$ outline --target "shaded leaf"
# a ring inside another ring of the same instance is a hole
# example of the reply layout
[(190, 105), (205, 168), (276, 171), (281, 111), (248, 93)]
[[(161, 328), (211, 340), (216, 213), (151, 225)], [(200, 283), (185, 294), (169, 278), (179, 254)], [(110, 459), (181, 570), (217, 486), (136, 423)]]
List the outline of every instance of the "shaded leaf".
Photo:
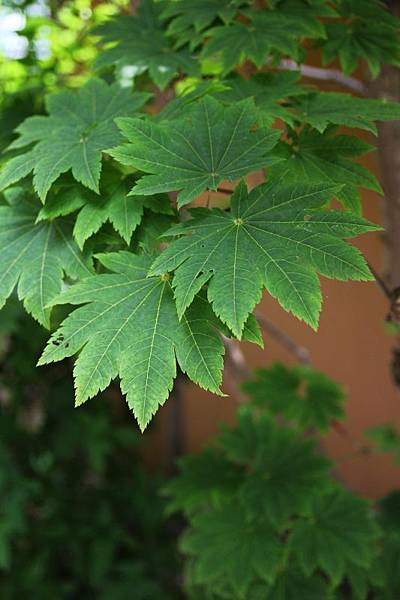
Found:
[(173, 214), (169, 199), (166, 195), (132, 197), (128, 195), (133, 181), (129, 178), (121, 178), (121, 174), (112, 174), (103, 182), (101, 198), (92, 194), (78, 214), (74, 228), (74, 236), (81, 248), (85, 242), (92, 234), (96, 233), (105, 222), (109, 221), (129, 246), (133, 233), (141, 222), (145, 208), (157, 213), (168, 215)]
[(139, 4), (137, 12), (134, 16), (118, 16), (108, 20), (93, 32), (100, 36), (102, 45), (112, 42), (114, 46), (104, 48), (94, 64), (98, 68), (117, 64), (128, 75), (135, 76), (147, 71), (154, 82), (160, 89), (164, 89), (173, 78), (181, 71), (188, 74), (196, 74), (198, 69), (196, 62), (186, 50), (176, 50), (163, 29), (159, 20), (159, 15), (162, 8), (159, 3), (148, 0)]
[(92, 273), (91, 261), (88, 255), (80, 252), (72, 237), (72, 226), (61, 219), (45, 222), (36, 223), (37, 213), (37, 206), (23, 195), (17, 194), (9, 206), (0, 206), (0, 246), (3, 250), (0, 271), (0, 306), (3, 306), (17, 284), (18, 297), (24, 302), (25, 309), (44, 326), (49, 327), (51, 309), (49, 305), (61, 291), (64, 274), (76, 280)]
[(324, 374), (308, 368), (300, 367), (290, 369), (281, 364), (277, 364), (268, 369), (261, 369), (256, 372), (256, 377), (252, 380), (245, 382), (243, 389), (249, 394), (255, 406), (268, 411), (275, 415), (283, 416), (290, 422), (296, 424), (303, 432), (315, 427), (319, 431), (327, 431), (333, 420), (343, 419), (344, 413), (343, 407), (344, 395), (339, 385), (334, 382)]
[[(134, 232), (142, 221), (145, 209), (152, 213), (157, 213), (170, 216), (174, 214), (169, 199), (166, 195), (129, 197), (128, 193), (135, 179), (123, 175), (119, 172), (107, 168), (102, 176), (99, 195), (93, 193), (76, 184), (62, 186), (50, 194), (45, 205), (39, 210), (38, 221), (49, 219), (79, 211), (76, 218), (73, 234), (80, 248), (84, 247), (85, 241), (98, 232), (106, 222), (110, 222), (115, 230), (124, 240), (129, 245)], [(168, 219), (166, 228), (172, 225), (172, 221)]]
[(277, 578), (273, 586), (269, 589), (260, 584), (252, 589), (249, 600), (333, 600), (332, 590), (330, 590), (328, 585), (320, 576), (314, 576), (307, 578), (297, 569), (292, 567), (284, 570)]
[(207, 189), (215, 190), (224, 179), (234, 181), (250, 172), (266, 166), (271, 162), (268, 152), (273, 146), (279, 136), (278, 132), (268, 129), (250, 130), (256, 121), (256, 116), (253, 103), (249, 100), (227, 108), (211, 97), (206, 97), (187, 108), (178, 121), (155, 123), (138, 119), (118, 119), (117, 122), (122, 132), (130, 142), (108, 151), (114, 158), (123, 164), (132, 166), (152, 174), (143, 176), (133, 188), (131, 193), (148, 195), (161, 192), (180, 191), (177, 198), (179, 207), (188, 203)]
[(306, 2), (289, 0), (281, 3), (272, 10), (246, 10), (242, 12), (250, 23), (236, 22), (229, 25), (215, 27), (207, 31), (208, 41), (203, 47), (202, 54), (203, 58), (218, 56), (222, 64), (223, 72), (227, 73), (246, 60), (252, 61), (258, 68), (262, 67), (270, 56), (276, 53), (298, 59), (300, 58), (300, 46), (299, 42), (303, 37), (315, 38), (324, 37), (324, 27), (318, 17), (327, 11), (332, 14), (326, 5), (312, 6)]
[(345, 575), (351, 573), (353, 565), (357, 567), (368, 567), (371, 563), (374, 556), (374, 541), (377, 536), (377, 528), (369, 509), (367, 502), (343, 490), (335, 490), (328, 494), (321, 495), (314, 497), (314, 506), (309, 516), (298, 520), (295, 524), (289, 539), (290, 547), (297, 557), (304, 572), (309, 575), (319, 568), (323, 570), (332, 580), (333, 584), (337, 585)]
[(274, 73), (262, 73), (247, 79), (238, 76), (225, 79), (224, 84), (229, 88), (213, 95), (225, 102), (237, 102), (245, 99), (249, 97), (253, 97), (256, 106), (259, 110), (259, 121), (266, 125), (271, 125), (275, 119), (281, 119), (290, 124), (294, 124), (295, 118), (293, 112), (284, 104), (288, 104), (287, 98), (307, 94), (307, 89), (299, 84), (299, 73), (286, 71)]
[(295, 106), (301, 120), (315, 127), (322, 134), (328, 126), (332, 124), (365, 129), (377, 135), (377, 128), (374, 121), (387, 121), (400, 119), (400, 103), (372, 99), (358, 98), (349, 94), (329, 92), (315, 92), (307, 96), (304, 95), (297, 100)]
[(168, 507), (168, 512), (183, 511), (187, 514), (192, 514), (208, 505), (218, 505), (222, 502), (227, 501), (233, 497), (241, 481), (242, 475), (241, 470), (227, 460), (220, 451), (213, 449), (206, 449), (201, 454), (187, 456), (179, 461), (180, 474), (164, 487), (164, 492), (170, 499)]
[(255, 518), (266, 517), (274, 528), (281, 529), (285, 527), (290, 517), (310, 509), (315, 494), (324, 490), (329, 484), (328, 471), (330, 464), (326, 459), (316, 453), (314, 441), (300, 439), (296, 433), (287, 428), (279, 428), (268, 418), (257, 419), (243, 415), (240, 420), (238, 427), (224, 433), (219, 442), (231, 459), (248, 465), (247, 472), (240, 487), (239, 494), (246, 512)]
[(293, 134), (291, 145), (284, 143), (279, 143), (273, 151), (284, 160), (271, 167), (270, 174), (272, 178), (281, 178), (286, 182), (290, 181), (294, 183), (298, 181), (313, 183), (320, 182), (335, 184), (339, 184), (343, 187), (337, 192), (337, 197), (344, 207), (357, 213), (361, 213), (361, 203), (358, 188), (362, 187), (379, 192), (382, 190), (374, 174), (360, 164), (356, 163), (353, 159), (372, 150), (372, 147), (356, 137), (343, 135), (334, 135), (332, 130), (327, 131), (322, 134), (314, 130), (306, 128), (298, 134)]
[(385, 452), (392, 453), (397, 464), (400, 464), (400, 432), (396, 427), (389, 423), (371, 428), (366, 433), (367, 437), (375, 442), (381, 452)]
[(339, 57), (340, 62), (345, 74), (350, 74), (356, 69), (359, 59), (364, 59), (368, 65), (373, 76), (376, 77), (379, 73), (381, 63), (400, 65), (400, 54), (398, 34), (399, 20), (387, 10), (383, 3), (378, 0), (371, 0), (367, 2), (363, 0), (341, 0), (337, 4), (338, 13), (342, 18), (342, 22), (337, 21), (326, 24), (326, 40), (320, 40), (318, 45), (322, 46), (324, 63), (328, 64)]
[(237, 13), (237, 7), (241, 4), (247, 3), (242, 0), (180, 0), (175, 2), (167, 4), (161, 14), (161, 19), (171, 19), (168, 25), (167, 32), (170, 35), (179, 35), (186, 34), (194, 28), (195, 32), (200, 32), (206, 28), (219, 18), (225, 23), (229, 23)]
[(238, 599), (246, 599), (249, 588), (254, 581), (260, 578), (265, 582), (272, 583), (276, 576), (284, 554), (284, 547), (265, 520), (259, 519), (252, 521), (236, 503), (226, 503), (219, 509), (209, 511), (193, 518), (191, 528), (184, 534), (181, 545), (183, 551), (195, 559), (192, 576), (195, 583), (200, 584), (212, 589), (213, 585), (234, 589)]

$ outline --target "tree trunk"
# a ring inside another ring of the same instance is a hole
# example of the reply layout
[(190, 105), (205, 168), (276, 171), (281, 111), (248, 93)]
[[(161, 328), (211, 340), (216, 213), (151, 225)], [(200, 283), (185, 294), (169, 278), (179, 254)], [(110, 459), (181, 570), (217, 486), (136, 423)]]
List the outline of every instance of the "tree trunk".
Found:
[[(383, 273), (386, 284), (392, 290), (400, 286), (400, 121), (380, 123), (379, 130), (378, 150), (382, 183), (385, 197), (384, 202), (384, 211), (386, 232), (385, 237), (385, 261)], [(370, 84), (370, 94), (375, 97), (400, 102), (400, 69), (389, 65), (384, 65), (378, 79)], [(388, 7), (396, 17), (400, 17), (400, 3), (396, 0), (388, 1)]]

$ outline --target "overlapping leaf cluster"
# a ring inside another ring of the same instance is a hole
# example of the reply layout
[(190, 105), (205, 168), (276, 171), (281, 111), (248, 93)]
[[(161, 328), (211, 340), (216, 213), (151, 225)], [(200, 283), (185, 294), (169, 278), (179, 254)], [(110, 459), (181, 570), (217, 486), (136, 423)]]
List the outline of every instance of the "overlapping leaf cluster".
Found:
[(246, 59), (252, 61), (258, 68), (269, 61), (278, 61), (283, 57), (290, 57), (300, 62), (305, 54), (300, 42), (307, 39), (309, 44), (322, 49), (323, 61), (328, 64), (338, 57), (345, 74), (351, 74), (362, 59), (366, 62), (373, 76), (377, 76), (382, 63), (398, 65), (400, 60), (398, 37), (399, 31), (398, 21), (384, 10), (384, 5), (378, 0), (336, 0), (329, 2), (322, 0), (267, 0), (263, 9), (249, 9), (250, 2), (243, 0), (233, 0), (198, 2), (179, 0), (172, 3), (165, 2), (161, 16), (168, 25), (167, 34), (174, 41), (177, 48), (188, 44), (191, 49), (198, 48), (207, 39), (201, 50), (203, 58), (216, 60), (225, 72), (232, 70)]
[(48, 96), (46, 106), (49, 116), (35, 116), (27, 118), (16, 130), (20, 136), (9, 146), (9, 150), (29, 147), (27, 151), (9, 160), (0, 175), (0, 189), (18, 181), (33, 171), (33, 187), (43, 202), (51, 186), (62, 173), (71, 170), (76, 180), (95, 192), (99, 191), (102, 152), (107, 148), (117, 143), (121, 138), (114, 121), (117, 116), (133, 113), (143, 105), (149, 96), (143, 93), (132, 94), (115, 84), (110, 86), (100, 79), (92, 79), (77, 92), (67, 91)]
[(288, 368), (281, 364), (275, 364), (269, 369), (261, 369), (257, 371), (254, 378), (244, 383), (243, 388), (251, 397), (252, 406), (268, 412), (279, 417), (300, 431), (317, 430), (322, 432), (327, 431), (334, 420), (341, 420), (344, 416), (343, 406), (344, 400), (344, 394), (340, 387), (324, 374), (306, 367)]
[(0, 424), (0, 491), (1, 499), (0, 556), (0, 595), (2, 599), (34, 596), (41, 599), (90, 597), (105, 600), (122, 600), (133, 593), (135, 600), (176, 600), (179, 572), (173, 528), (165, 522), (165, 501), (158, 495), (158, 488), (165, 479), (161, 474), (149, 473), (144, 466), (140, 450), (144, 440), (132, 424), (127, 406), (114, 411), (110, 402), (113, 391), (99, 398), (90, 411), (75, 411), (71, 400), (73, 389), (68, 364), (48, 366), (46, 376), (35, 367), (35, 358), (45, 340), (45, 332), (13, 301), (8, 308), (7, 314), (1, 313), (0, 331), (2, 341), (9, 339), (8, 345), (2, 344), (0, 381), (3, 396), (9, 399), (7, 406), (2, 405)]
[[(0, 248), (3, 258), (0, 270), (0, 299), (3, 304), (15, 288), (26, 309), (47, 328), (55, 326), (50, 310), (57, 305), (82, 305), (71, 313), (50, 339), (41, 363), (79, 354), (75, 369), (77, 404), (86, 401), (117, 376), (142, 429), (170, 393), (178, 365), (192, 380), (215, 393), (222, 393), (223, 335), (263, 343), (252, 311), (266, 289), (284, 308), (317, 329), (322, 297), (318, 275), (345, 280), (367, 280), (373, 278), (361, 254), (345, 240), (378, 228), (361, 217), (360, 188), (382, 191), (374, 175), (357, 161), (373, 147), (353, 136), (336, 130), (341, 125), (376, 133), (375, 121), (400, 118), (399, 105), (333, 92), (324, 92), (303, 83), (298, 72), (285, 71), (282, 59), (306, 60), (309, 45), (323, 46), (324, 58), (343, 57), (344, 47), (362, 46), (371, 68), (382, 60), (397, 61), (392, 42), (398, 31), (378, 2), (360, 3), (354, 0), (271, 0), (258, 9), (246, 0), (195, 1), (141, 1), (135, 14), (109, 19), (93, 34), (99, 36), (99, 55), (95, 67), (96, 75), (78, 90), (66, 90), (46, 98), (46, 114), (31, 115), (16, 128), (16, 137), (1, 159)], [(374, 46), (364, 41), (370, 15), (381, 15), (387, 43)], [(347, 45), (332, 51), (337, 28), (345, 30)], [(214, 193), (228, 187), (233, 192), (217, 207)], [(263, 183), (251, 190), (244, 179), (255, 173)], [(337, 200), (345, 210), (331, 208)]]
[[(114, 65), (126, 75), (131, 77), (148, 71), (153, 82), (162, 89), (179, 73), (194, 75), (198, 72), (197, 63), (186, 49), (176, 50), (173, 44), (168, 38), (160, 20), (161, 3), (155, 3), (151, 1), (141, 2), (135, 16), (118, 16), (106, 22), (94, 31), (100, 36), (101, 42), (107, 46), (99, 56), (96, 62), (96, 68), (101, 68)], [(108, 47), (109, 43), (113, 43), (113, 47)]]
[[(238, 425), (232, 428), (225, 427), (213, 446), (199, 454), (181, 459), (180, 473), (166, 488), (165, 492), (170, 498), (169, 511), (184, 510), (189, 525), (182, 538), (181, 551), (188, 556), (187, 584), (190, 591), (201, 590), (206, 597), (236, 600), (246, 599), (345, 598), (344, 591), (351, 590), (351, 598), (365, 600), (369, 591), (384, 585), (383, 567), (389, 570), (390, 553), (395, 551), (395, 542), (381, 555), (379, 538), (384, 537), (367, 502), (350, 493), (332, 479), (329, 464), (317, 451), (317, 439), (309, 434), (325, 430), (329, 422), (341, 416), (342, 390), (323, 374), (307, 369), (288, 369), (276, 364), (272, 369), (260, 371), (256, 379), (247, 383), (244, 389), (251, 393), (250, 402), (238, 411)], [(386, 526), (393, 526), (388, 505), (381, 520), (386, 519)], [(398, 500), (392, 499), (391, 506), (393, 514), (398, 510)], [(289, 421), (275, 421), (276, 414), (284, 415)]]
[(366, 2), (362, 0), (339, 0), (336, 4), (338, 19), (326, 24), (326, 39), (318, 41), (317, 45), (322, 47), (324, 63), (330, 64), (335, 58), (339, 57), (342, 69), (348, 75), (355, 70), (361, 58), (367, 63), (372, 75), (376, 77), (379, 73), (382, 62), (398, 66), (400, 63), (400, 50), (398, 41), (399, 29), (398, 20), (384, 10), (384, 4), (379, 0), (370, 0)]

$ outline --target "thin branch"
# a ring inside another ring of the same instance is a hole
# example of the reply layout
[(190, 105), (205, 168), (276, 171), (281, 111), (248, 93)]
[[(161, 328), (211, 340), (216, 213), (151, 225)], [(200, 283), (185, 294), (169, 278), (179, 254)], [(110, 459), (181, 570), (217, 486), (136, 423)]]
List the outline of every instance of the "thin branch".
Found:
[(222, 335), (222, 339), (225, 347), (227, 356), (226, 357), (229, 362), (234, 366), (238, 373), (240, 379), (246, 380), (251, 376), (251, 372), (248, 366), (245, 358), (238, 341), (235, 340)]
[(377, 284), (387, 299), (391, 301), (392, 299), (392, 292), (388, 287), (385, 282), (375, 270), (369, 262), (367, 262), (369, 268), (375, 279)]
[(234, 191), (234, 189), (225, 188), (220, 186), (219, 186), (216, 191), (219, 193), (230, 194), (232, 194)]
[(367, 95), (367, 88), (363, 82), (355, 78), (343, 74), (340, 70), (332, 69), (326, 69), (303, 64), (299, 64), (292, 60), (288, 59), (282, 59), (278, 68), (284, 70), (300, 71), (301, 74), (305, 77), (325, 81), (333, 81), (361, 95)]
[(341, 464), (346, 461), (357, 456), (361, 455), (365, 456), (374, 453), (373, 447), (364, 443), (360, 441), (355, 437), (351, 435), (349, 431), (338, 421), (334, 421), (332, 424), (332, 428), (336, 433), (349, 442), (352, 448), (350, 452), (336, 459), (336, 464)]
[(251, 378), (251, 372), (241, 349), (237, 341), (222, 335), (222, 339), (226, 350), (225, 370), (229, 373), (229, 376), (225, 378), (227, 384), (236, 398), (241, 403), (247, 402), (248, 400), (247, 396), (241, 391), (241, 384)]
[(255, 315), (258, 322), (263, 330), (265, 331), (283, 346), (287, 350), (296, 357), (296, 359), (304, 365), (309, 366), (310, 364), (310, 354), (307, 348), (298, 344), (284, 331), (283, 331), (258, 312)]

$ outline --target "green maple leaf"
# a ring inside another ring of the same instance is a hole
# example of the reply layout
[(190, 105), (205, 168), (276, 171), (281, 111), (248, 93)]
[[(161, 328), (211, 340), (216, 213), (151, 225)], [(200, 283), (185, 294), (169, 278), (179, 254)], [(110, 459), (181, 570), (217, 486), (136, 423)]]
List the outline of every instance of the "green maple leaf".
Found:
[(382, 550), (376, 561), (374, 576), (374, 597), (378, 600), (397, 600), (400, 594), (400, 575), (399, 571), (400, 555), (400, 536), (398, 532), (390, 531), (386, 533)]
[[(247, 511), (255, 517), (262, 514), (271, 522), (274, 528), (280, 529), (288, 524), (288, 518), (306, 509), (311, 504), (313, 495), (320, 492), (330, 484), (327, 475), (329, 463), (315, 453), (312, 443), (302, 443), (295, 439), (285, 430), (273, 432), (271, 439), (262, 449), (264, 462), (258, 461), (251, 474), (247, 477), (240, 490), (240, 498)], [(269, 431), (273, 431), (272, 426)]]
[(301, 382), (297, 395), (298, 401), (291, 408), (288, 412), (289, 419), (293, 419), (302, 430), (306, 431), (310, 428), (316, 428), (319, 432), (327, 431), (334, 420), (341, 420), (344, 416), (344, 411), (343, 406), (345, 398), (342, 390), (339, 385), (324, 374), (315, 371), (308, 368), (298, 367), (296, 371), (300, 377)]
[(132, 185), (124, 180), (107, 185), (107, 193), (99, 201), (98, 197), (92, 196), (90, 201), (82, 208), (77, 217), (74, 229), (74, 236), (81, 248), (85, 242), (92, 234), (96, 233), (105, 222), (109, 221), (125, 241), (129, 245), (133, 233), (141, 222), (145, 208), (160, 214), (169, 215), (173, 214), (168, 197), (159, 195), (155, 197), (131, 197), (127, 195)]
[[(369, 568), (367, 572), (363, 575), (377, 587), (383, 589), (375, 591), (377, 600), (396, 600), (400, 593), (400, 572), (398, 567), (400, 563), (400, 489), (395, 489), (378, 501), (378, 512), (379, 524), (381, 527), (381, 542), (378, 547), (379, 553), (373, 566), (374, 569)], [(399, 435), (397, 432), (397, 451), (399, 447)]]
[(219, 18), (226, 24), (232, 21), (238, 11), (238, 6), (246, 3), (239, 0), (181, 0), (167, 4), (160, 15), (162, 19), (171, 19), (168, 25), (167, 32), (170, 35), (178, 35), (187, 34), (187, 30), (199, 32), (205, 29)]
[(297, 59), (299, 50), (296, 38), (292, 36), (290, 29), (283, 29), (279, 18), (272, 13), (272, 17), (267, 25), (263, 27), (259, 24), (251, 27), (239, 22), (226, 26), (212, 28), (207, 33), (210, 39), (202, 48), (202, 60), (217, 57), (221, 64), (224, 74), (228, 73), (241, 64), (246, 60), (250, 60), (260, 69), (265, 63), (274, 50)]
[(368, 429), (366, 432), (366, 436), (370, 439), (375, 442), (378, 448), (382, 452), (394, 454), (394, 459), (397, 464), (400, 464), (400, 431), (392, 424), (388, 423)]
[(168, 238), (164, 237), (166, 233), (176, 222), (176, 220), (174, 216), (151, 211), (145, 209), (141, 223), (135, 231), (135, 235), (132, 243), (131, 244), (131, 249), (138, 254), (145, 253), (149, 255), (158, 255), (160, 251), (160, 243), (165, 242)]
[(124, 72), (135, 76), (147, 71), (154, 82), (160, 89), (164, 89), (179, 72), (195, 75), (198, 70), (196, 62), (186, 50), (178, 50), (174, 48), (159, 20), (159, 16), (163, 6), (150, 0), (140, 3), (136, 16), (119, 16), (108, 20), (103, 24), (95, 29), (94, 33), (100, 36), (102, 44), (114, 43), (112, 47), (103, 49), (95, 63), (96, 68), (106, 67), (115, 64)]
[(63, 216), (69, 215), (82, 208), (88, 200), (88, 194), (91, 194), (83, 186), (77, 183), (71, 178), (61, 176), (60, 180), (52, 187), (48, 194), (46, 202), (40, 209), (37, 216), (37, 221), (50, 220)]
[(353, 96), (349, 94), (329, 92), (313, 92), (312, 94), (304, 95), (297, 100), (295, 104), (295, 108), (300, 114), (300, 119), (316, 128), (321, 134), (331, 124), (365, 129), (375, 134), (378, 132), (374, 121), (382, 121), (400, 119), (400, 103), (379, 100), (359, 98)]
[(193, 518), (190, 529), (184, 533), (181, 545), (183, 552), (191, 556), (193, 560), (192, 571), (192, 579), (195, 584), (201, 584), (212, 590), (215, 585), (234, 590), (237, 598), (243, 600), (248, 598), (247, 593), (250, 587), (259, 578), (268, 583), (273, 583), (284, 556), (284, 546), (279, 540), (266, 520), (259, 518), (255, 521), (251, 520), (237, 503), (224, 503), (219, 509), (210, 510)]
[(229, 501), (236, 492), (239, 486), (243, 476), (241, 469), (234, 465), (219, 451), (215, 449), (207, 449), (199, 454), (186, 456), (179, 461), (180, 474), (165, 485), (164, 492), (170, 499), (168, 506), (168, 512), (184, 511), (188, 515), (194, 514), (208, 505), (217, 505), (222, 501)]
[(357, 213), (361, 213), (361, 202), (358, 188), (362, 187), (382, 193), (382, 189), (373, 173), (352, 159), (371, 151), (374, 148), (354, 136), (334, 135), (334, 131), (328, 130), (322, 134), (306, 127), (298, 134), (292, 133), (292, 144), (280, 143), (275, 147), (274, 152), (284, 160), (272, 166), (270, 173), (271, 177), (281, 178), (286, 182), (290, 181), (294, 182), (298, 181), (314, 183), (319, 181), (328, 184), (339, 184), (343, 187), (337, 194), (337, 199), (342, 203), (344, 207)]
[[(378, 509), (379, 507), (379, 523), (385, 531), (400, 534), (400, 489), (395, 489), (379, 500)], [(397, 448), (400, 444), (399, 435), (397, 432)]]
[(325, 375), (309, 368), (299, 367), (290, 369), (281, 364), (277, 364), (268, 369), (257, 370), (255, 379), (247, 382), (243, 385), (243, 389), (251, 396), (254, 406), (270, 411), (274, 415), (284, 416), (289, 422), (294, 423), (303, 431), (315, 428), (320, 431), (327, 431), (333, 420), (341, 419), (344, 415), (343, 406), (344, 396), (340, 387)]
[(257, 119), (253, 102), (249, 99), (227, 108), (212, 97), (205, 97), (187, 108), (179, 120), (156, 123), (139, 119), (119, 118), (117, 122), (122, 132), (130, 142), (109, 151), (112, 156), (123, 164), (133, 166), (146, 172), (152, 173), (141, 178), (132, 190), (132, 194), (147, 195), (162, 192), (181, 190), (178, 196), (178, 206), (183, 206), (208, 189), (215, 190), (224, 179), (234, 181), (250, 172), (267, 166), (271, 162), (268, 153), (279, 137), (279, 132), (270, 129), (260, 128), (255, 131), (250, 131)]
[(313, 508), (309, 516), (299, 519), (295, 524), (289, 539), (289, 546), (297, 558), (304, 572), (308, 575), (320, 568), (330, 577), (334, 585), (338, 585), (345, 575), (351, 573), (352, 566), (369, 568), (375, 553), (374, 544), (377, 534), (377, 528), (366, 501), (356, 497), (344, 490), (335, 490), (327, 494), (315, 496)]
[(216, 95), (217, 93), (227, 89), (227, 88), (223, 82), (218, 80), (200, 80), (196, 78), (188, 78), (185, 82), (185, 87), (180, 88), (178, 95), (165, 105), (165, 106), (155, 118), (158, 123), (167, 120), (176, 121), (181, 118), (184, 111), (191, 105), (209, 95)]
[(121, 382), (121, 388), (143, 431), (158, 408), (167, 398), (171, 390), (176, 373), (176, 357), (182, 370), (194, 381), (206, 389), (220, 395), (224, 348), (215, 326), (215, 319), (206, 302), (199, 297), (188, 314), (179, 322), (168, 278), (146, 277), (152, 259), (127, 252), (101, 254), (98, 260), (115, 274), (95, 275), (72, 287), (57, 299), (57, 303), (72, 304), (86, 304), (71, 313), (51, 338), (39, 362), (45, 364), (71, 356), (81, 350), (74, 369), (76, 400), (78, 405), (107, 387), (111, 380), (119, 375)]
[(173, 282), (178, 312), (181, 317), (200, 288), (208, 281), (208, 298), (216, 314), (240, 339), (247, 316), (259, 301), (264, 287), (289, 311), (316, 329), (321, 303), (321, 295), (317, 272), (328, 277), (340, 279), (371, 280), (372, 276), (358, 250), (344, 242), (342, 238), (354, 236), (377, 227), (350, 213), (318, 210), (335, 194), (337, 188), (324, 185), (285, 185), (279, 181), (257, 186), (249, 195), (243, 181), (232, 196), (230, 212), (201, 209), (192, 210), (193, 219), (177, 227), (172, 233), (190, 233), (170, 245), (156, 260), (151, 269), (153, 275), (176, 270)]
[(279, 574), (275, 582), (271, 587), (266, 589), (265, 585), (260, 584), (253, 586), (249, 595), (249, 600), (333, 600), (333, 594), (327, 582), (317, 575), (310, 577), (305, 577), (303, 573), (297, 568), (289, 566)]
[[(134, 232), (142, 221), (146, 209), (158, 214), (172, 216), (173, 212), (168, 198), (165, 194), (151, 197), (127, 197), (135, 178), (127, 177), (116, 171), (108, 169), (103, 172), (100, 188), (100, 195), (95, 194), (79, 185), (69, 182), (55, 187), (54, 192), (50, 193), (46, 203), (39, 212), (37, 220), (53, 219), (59, 216), (67, 215), (79, 210), (75, 223), (73, 235), (81, 249), (87, 239), (99, 231), (103, 224), (110, 222), (116, 231), (123, 239), (129, 245)], [(173, 224), (169, 219), (166, 229)]]
[(259, 69), (265, 64), (269, 56), (275, 54), (287, 55), (295, 59), (299, 59), (301, 54), (299, 39), (306, 37), (324, 37), (324, 27), (317, 17), (322, 13), (331, 12), (326, 6), (313, 7), (304, 2), (296, 2), (290, 1), (280, 3), (278, 7), (272, 10), (248, 10), (242, 11), (250, 24), (235, 22), (229, 25), (215, 27), (207, 31), (208, 42), (203, 46), (202, 59), (218, 56), (222, 65), (223, 72), (226, 73), (243, 63), (245, 59), (252, 61)]
[[(380, 585), (380, 581), (381, 573), (379, 568), (377, 568), (376, 559), (368, 569), (353, 564), (347, 576), (352, 592), (352, 597), (355, 600), (367, 600), (372, 587), (372, 585)], [(377, 546), (376, 550), (378, 550)]]
[(295, 121), (295, 116), (285, 104), (288, 104), (287, 98), (307, 94), (307, 89), (298, 84), (299, 78), (299, 72), (288, 72), (268, 73), (262, 73), (254, 76), (247, 80), (239, 76), (227, 78), (223, 83), (229, 88), (214, 95), (225, 102), (237, 102), (252, 97), (259, 112), (261, 122), (266, 125), (271, 125), (275, 119), (281, 119), (289, 124), (293, 125)]
[(314, 495), (327, 487), (330, 481), (327, 477), (330, 464), (326, 459), (315, 452), (315, 444), (310, 440), (300, 440), (297, 434), (287, 428), (279, 428), (267, 417), (257, 419), (249, 415), (243, 415), (237, 428), (227, 432), (220, 438), (220, 443), (231, 460), (247, 465), (247, 473), (239, 490), (239, 496), (246, 511), (255, 518), (264, 517), (276, 528), (280, 529), (286, 526), (289, 518), (310, 508)]
[(345, 74), (350, 74), (356, 69), (359, 59), (364, 59), (368, 65), (374, 78), (379, 74), (381, 63), (400, 65), (400, 54), (398, 37), (399, 21), (393, 14), (389, 12), (379, 0), (371, 0), (367, 2), (363, 0), (340, 0), (337, 6), (338, 12), (343, 22), (331, 22), (326, 25), (326, 40), (319, 41), (317, 45), (322, 46), (324, 64), (328, 64), (339, 57), (340, 62)]
[(43, 202), (53, 182), (63, 173), (70, 170), (77, 181), (98, 193), (100, 175), (102, 150), (119, 142), (121, 138), (113, 119), (119, 115), (133, 114), (142, 106), (150, 95), (143, 93), (132, 94), (128, 89), (123, 89), (116, 84), (110, 86), (100, 79), (92, 79), (77, 91), (65, 91), (46, 97), (46, 105), (49, 115), (28, 117), (16, 130), (21, 136), (8, 148), (15, 149), (33, 145), (31, 149), (9, 160), (0, 173), (0, 189), (3, 189), (25, 177), (33, 170), (33, 185)]
[(88, 256), (80, 252), (72, 237), (72, 227), (61, 219), (45, 222), (36, 223), (37, 205), (18, 192), (6, 194), (11, 204), (0, 206), (0, 245), (2, 249), (2, 258), (0, 270), (0, 306), (3, 306), (17, 284), (18, 297), (23, 301), (25, 309), (45, 327), (49, 327), (51, 310), (48, 306), (61, 291), (64, 274), (74, 279), (86, 277), (92, 273), (91, 262)]

